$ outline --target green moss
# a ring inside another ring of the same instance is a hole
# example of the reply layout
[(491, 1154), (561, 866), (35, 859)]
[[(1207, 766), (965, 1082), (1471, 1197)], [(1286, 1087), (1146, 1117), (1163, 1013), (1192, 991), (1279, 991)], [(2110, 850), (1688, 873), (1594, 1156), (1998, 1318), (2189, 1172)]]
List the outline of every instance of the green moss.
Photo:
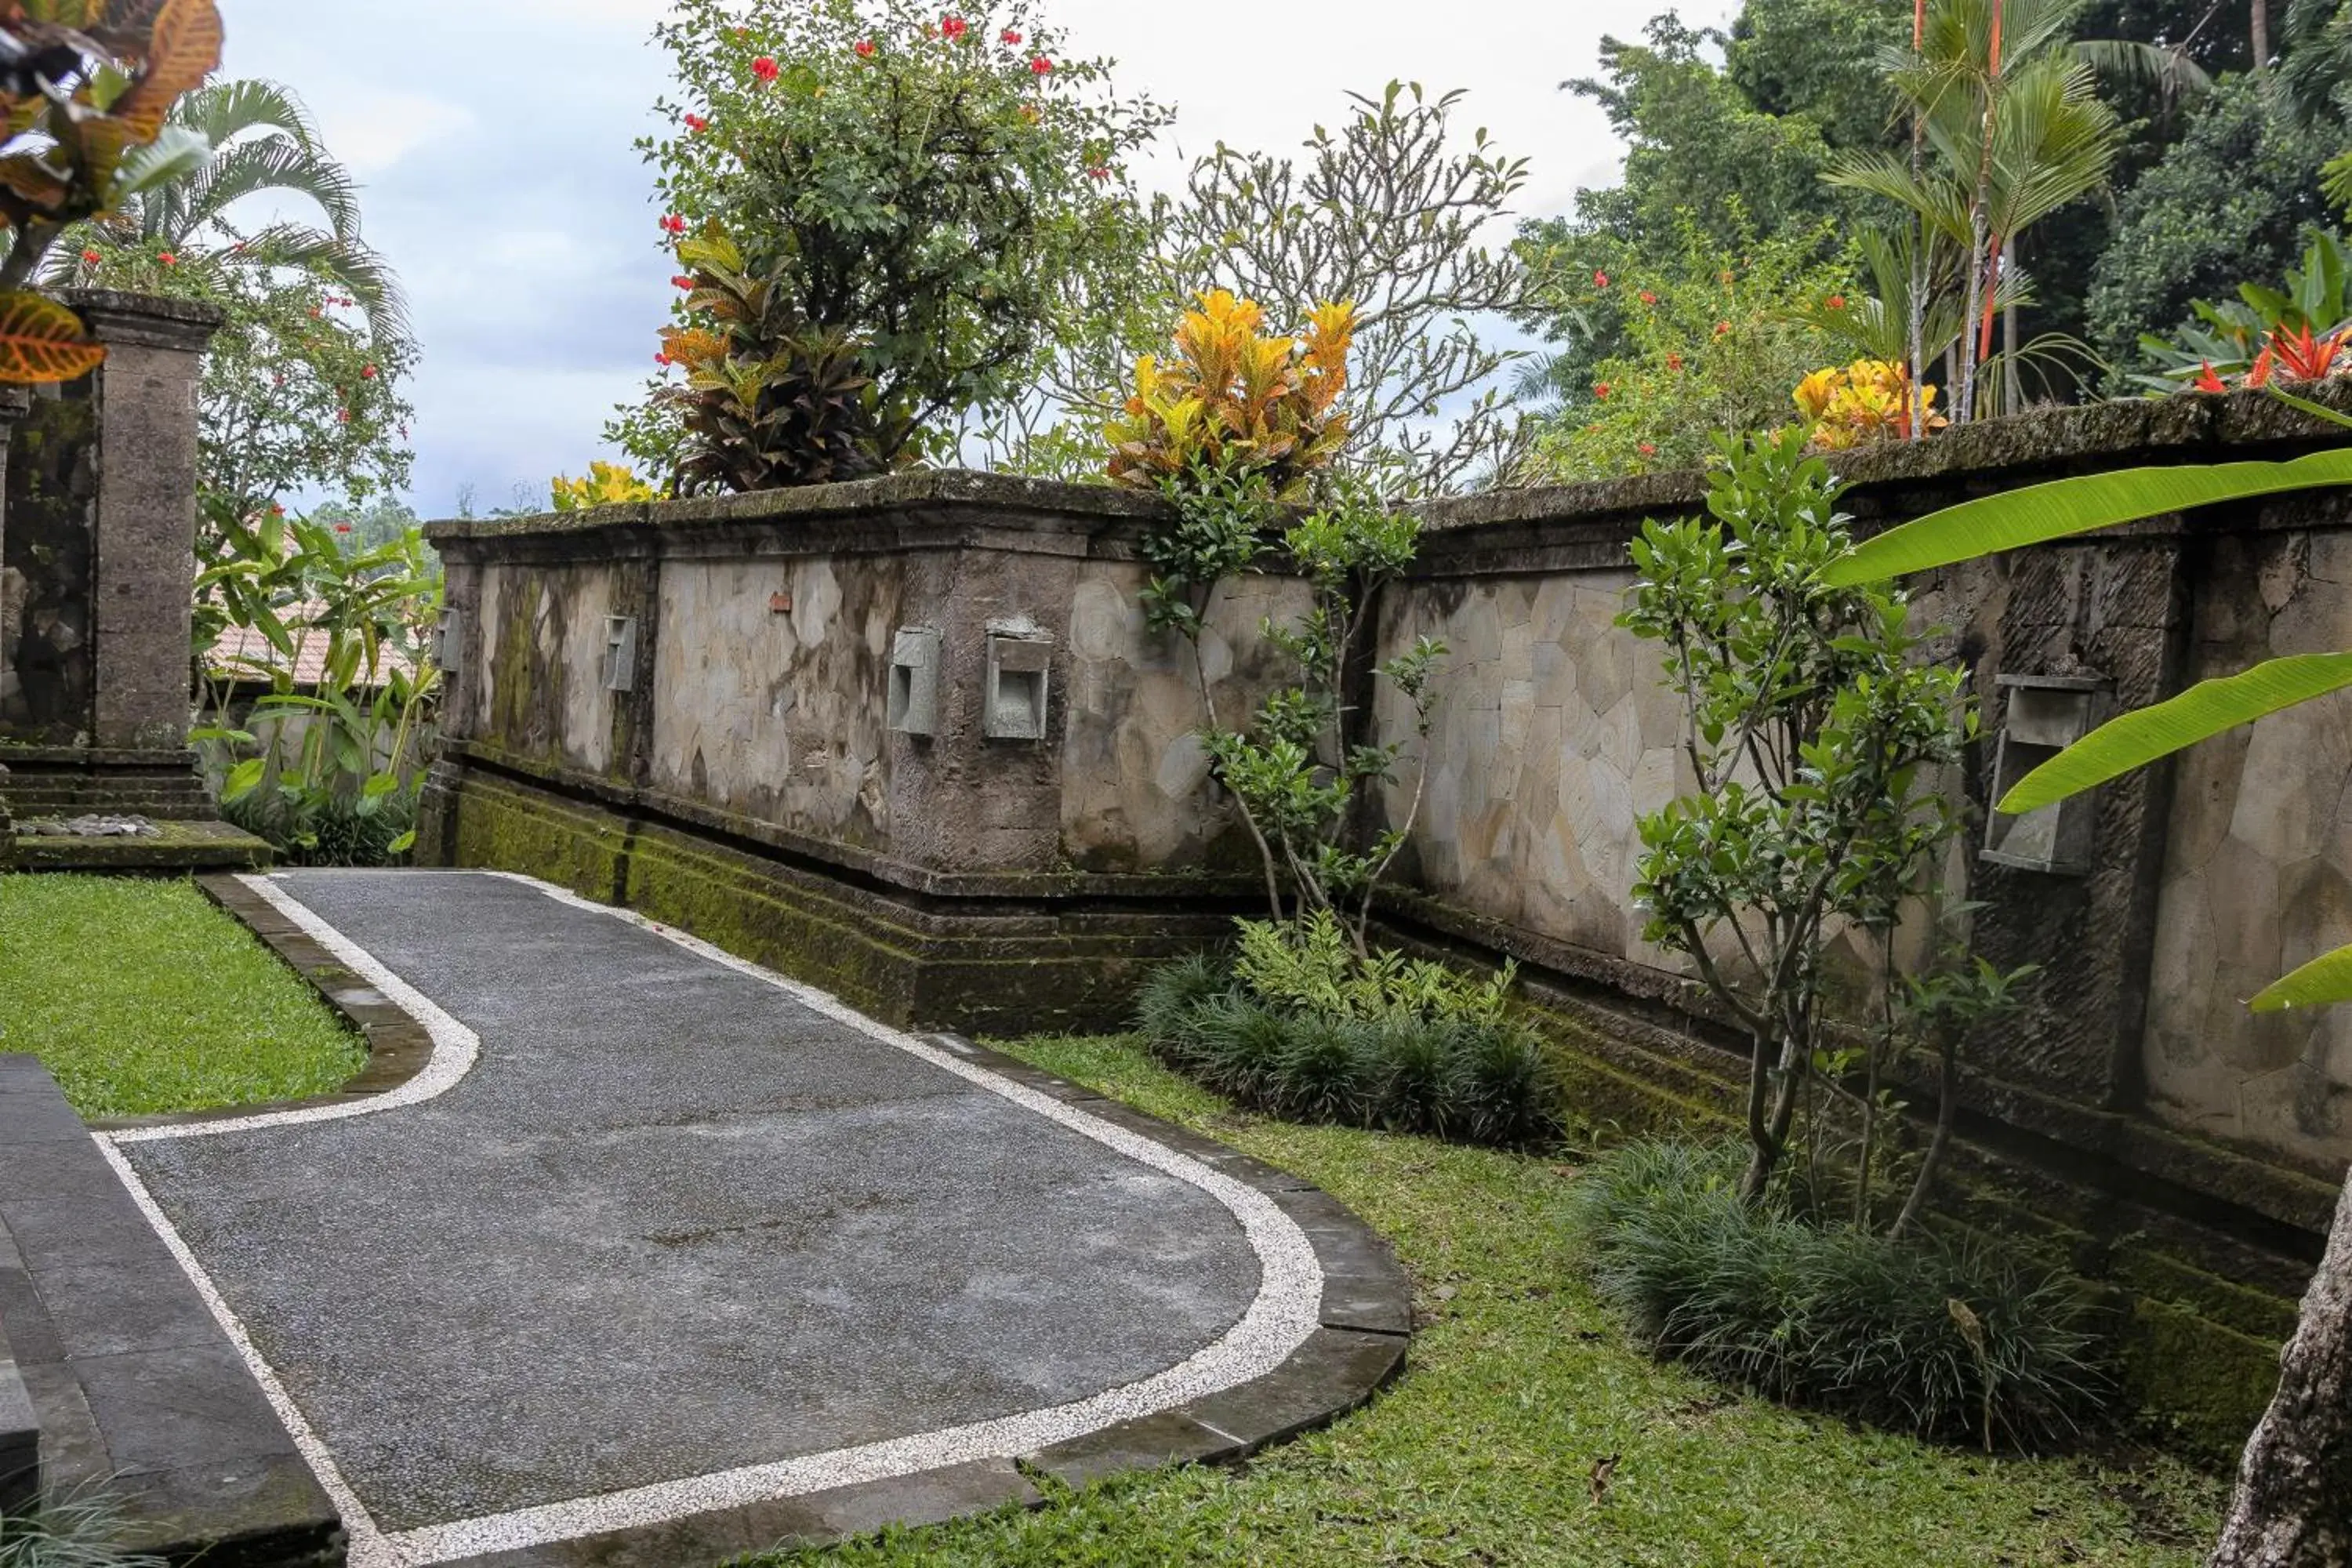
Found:
[(48, 1067), (79, 1112), (97, 1118), (178, 1112), (314, 1096), (333, 1091), (360, 1070), (366, 1057), (362, 1044), (306, 984), (239, 924), (187, 882), (44, 874), (0, 877), (0, 1049), (32, 1053)]
[(2221, 1463), (2235, 1458), (2275, 1393), (2279, 1375), (2279, 1345), (2235, 1332), (2178, 1306), (2144, 1297), (2134, 1303), (2123, 1346), (2126, 1385), (2143, 1406), (2174, 1435), (2182, 1449)]

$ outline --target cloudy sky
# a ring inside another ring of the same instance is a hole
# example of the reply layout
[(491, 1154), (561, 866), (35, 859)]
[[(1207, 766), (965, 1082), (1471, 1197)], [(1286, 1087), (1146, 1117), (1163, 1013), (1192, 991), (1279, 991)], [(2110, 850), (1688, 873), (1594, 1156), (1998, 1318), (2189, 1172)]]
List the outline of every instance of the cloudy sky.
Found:
[[(309, 101), (331, 147), (362, 178), (367, 239), (389, 256), (408, 287), (425, 358), (415, 385), (417, 464), (412, 502), (426, 516), (446, 515), (467, 488), (484, 507), (508, 503), (519, 483), (542, 498), (548, 474), (585, 469), (610, 405), (632, 395), (648, 369), (673, 271), (657, 242), (649, 173), (631, 147), (667, 78), (665, 58), (646, 41), (662, 0), (221, 0), (230, 33), (226, 71), (283, 80)], [(1612, 179), (1620, 154), (1598, 110), (1556, 85), (1592, 70), (1602, 34), (1632, 35), (1669, 0), (1460, 0), (1441, 5), (1393, 0), (1264, 0), (1218, 12), (1218, 26), (1167, 27), (1168, 10), (1132, 0), (1049, 0), (1076, 54), (1116, 58), (1119, 86), (1175, 103), (1180, 146), (1293, 147), (1315, 120), (1337, 117), (1349, 89), (1373, 89), (1392, 77), (1471, 89), (1463, 122), (1488, 127), (1503, 150), (1532, 160), (1524, 211), (1559, 211), (1577, 186)], [(1688, 0), (1678, 8), (1691, 23), (1720, 24), (1735, 0)], [(1164, 181), (1181, 166), (1172, 145), (1150, 174)]]

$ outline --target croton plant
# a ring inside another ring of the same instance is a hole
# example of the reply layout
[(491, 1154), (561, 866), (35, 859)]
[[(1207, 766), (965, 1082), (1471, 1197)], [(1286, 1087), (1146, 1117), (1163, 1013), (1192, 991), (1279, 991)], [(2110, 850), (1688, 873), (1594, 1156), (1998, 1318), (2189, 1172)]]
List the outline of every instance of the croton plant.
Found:
[(201, 137), (165, 123), (171, 105), (218, 66), (224, 26), (215, 0), (0, 0), (0, 110), (5, 113), (6, 141), (0, 144), (0, 218), (6, 226), (7, 252), (0, 263), (0, 383), (32, 384), (71, 380), (93, 370), (104, 355), (74, 310), (27, 288), (47, 251), (68, 226), (110, 211), (129, 194), (178, 177), (199, 164), (208, 151)]

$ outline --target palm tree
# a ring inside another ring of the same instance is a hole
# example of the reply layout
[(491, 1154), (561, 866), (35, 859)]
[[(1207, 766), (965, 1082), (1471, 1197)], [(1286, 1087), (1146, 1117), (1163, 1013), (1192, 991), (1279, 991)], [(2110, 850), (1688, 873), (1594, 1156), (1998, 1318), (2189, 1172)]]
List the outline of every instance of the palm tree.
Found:
[[(364, 310), (377, 336), (404, 342), (408, 332), (404, 299), (387, 263), (362, 241), (356, 184), (348, 170), (327, 151), (306, 109), (289, 89), (268, 80), (247, 79), (209, 84), (183, 97), (171, 111), (170, 123), (205, 140), (211, 154), (181, 175), (144, 189), (57, 247), (58, 267), (66, 275), (89, 265), (79, 258), (94, 243), (171, 253), (181, 268), (303, 268), (344, 289)], [(275, 194), (300, 198), (318, 209), (319, 222), (277, 221), (249, 229), (232, 217), (230, 209), (247, 197)]]

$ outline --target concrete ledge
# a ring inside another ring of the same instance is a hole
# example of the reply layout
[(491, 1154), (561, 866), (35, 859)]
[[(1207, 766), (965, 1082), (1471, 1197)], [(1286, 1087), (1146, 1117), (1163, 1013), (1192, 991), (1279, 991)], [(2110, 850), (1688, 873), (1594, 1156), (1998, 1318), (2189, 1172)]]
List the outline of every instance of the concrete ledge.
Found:
[(13, 1370), (0, 1377), (0, 1468), (5, 1467), (23, 1412), (10, 1415), (12, 1381), (37, 1418), (40, 1483), (48, 1496), (105, 1495), (123, 1509), (127, 1548), (232, 1568), (284, 1568), (341, 1561), (341, 1522), (236, 1349), (47, 1072), (29, 1056), (0, 1056), (0, 1319)]
[(271, 865), (276, 852), (266, 841), (225, 823), (196, 820), (156, 820), (159, 836), (149, 837), (49, 837), (25, 833), (22, 818), (13, 845), (11, 868), (27, 871), (71, 871), (107, 874), (179, 874), (194, 870), (260, 869)]

